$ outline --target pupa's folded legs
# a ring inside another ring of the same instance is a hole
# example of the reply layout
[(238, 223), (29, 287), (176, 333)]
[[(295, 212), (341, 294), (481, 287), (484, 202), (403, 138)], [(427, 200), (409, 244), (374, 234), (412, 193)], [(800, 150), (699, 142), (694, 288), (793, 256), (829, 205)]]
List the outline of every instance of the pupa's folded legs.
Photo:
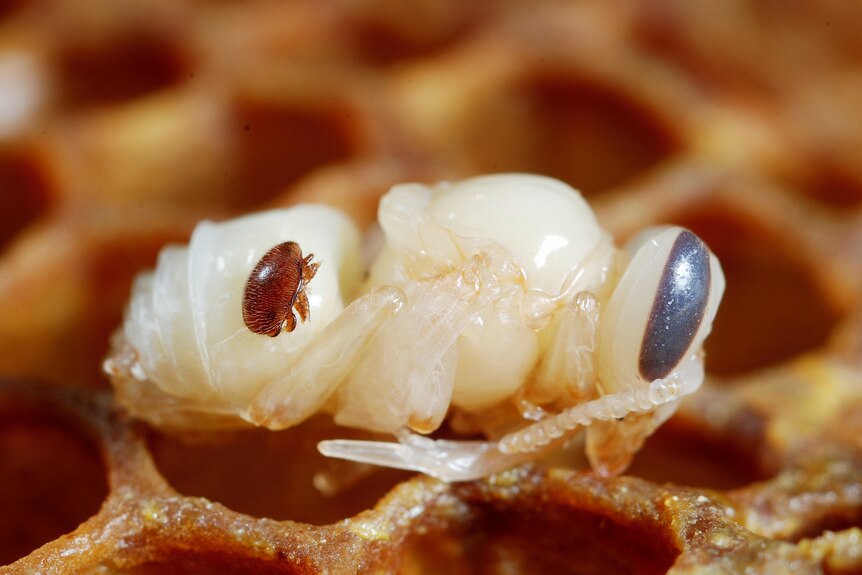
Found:
[(281, 429), (297, 424), (317, 412), (357, 363), (381, 325), (392, 317), (404, 303), (404, 294), (399, 288), (385, 286), (355, 300), (331, 323), (315, 337), (312, 341), (280, 376), (263, 387), (252, 401), (247, 416), (253, 423), (272, 429)]
[(652, 382), (648, 387), (612, 393), (579, 405), (572, 407), (506, 435), (499, 442), (501, 451), (507, 453), (534, 451), (563, 436), (599, 421), (610, 421), (622, 419), (630, 413), (644, 412), (673, 401), (685, 394), (687, 386), (683, 384), (676, 373), (670, 377)]
[(577, 293), (572, 301), (556, 312), (554, 325), (548, 348), (535, 369), (531, 383), (522, 389), (523, 393), (517, 398), (518, 406), (525, 418), (537, 420), (548, 415), (543, 409), (531, 403), (529, 398), (540, 404), (562, 400), (566, 405), (580, 404), (598, 396), (594, 362), (599, 318), (599, 305), (593, 293), (585, 291)]
[[(533, 459), (540, 453), (591, 425), (601, 422), (622, 426), (616, 431), (634, 431), (639, 437), (648, 435), (660, 421), (655, 424), (637, 425), (635, 429), (622, 418), (634, 413), (634, 419), (655, 409), (659, 416), (672, 413), (672, 403), (697, 389), (703, 378), (703, 368), (698, 358), (693, 355), (683, 368), (665, 379), (653, 381), (648, 387), (610, 394), (566, 410), (504, 436), (499, 442), (435, 440), (404, 431), (399, 433), (399, 442), (333, 440), (321, 442), (317, 447), (324, 455), (383, 466), (422, 472), (445, 481), (462, 481), (483, 477)], [(615, 455), (598, 453), (599, 458)]]
[[(324, 455), (377, 465), (423, 472), (445, 481), (460, 481), (480, 478), (509, 468), (523, 462), (535, 459), (537, 451), (544, 450), (549, 441), (535, 445), (533, 449), (522, 449), (512, 453), (505, 453), (497, 442), (435, 440), (411, 433), (405, 429), (397, 433), (399, 442), (340, 440), (323, 441), (318, 448)], [(598, 312), (595, 297), (585, 291), (561, 314), (553, 345), (537, 372), (537, 385), (544, 387), (538, 393), (560, 393), (559, 386), (565, 387), (564, 392), (569, 400), (576, 398), (583, 400), (595, 394), (592, 364), (595, 345), (595, 327)], [(549, 386), (556, 386), (556, 391), (543, 389)]]

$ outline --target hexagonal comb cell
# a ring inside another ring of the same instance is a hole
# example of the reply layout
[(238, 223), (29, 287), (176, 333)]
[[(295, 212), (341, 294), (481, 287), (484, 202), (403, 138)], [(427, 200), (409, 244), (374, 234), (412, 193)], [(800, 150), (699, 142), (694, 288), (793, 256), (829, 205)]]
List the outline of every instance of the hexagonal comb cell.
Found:
[(131, 34), (102, 43), (72, 43), (63, 47), (57, 57), (63, 104), (71, 107), (99, 105), (127, 100), (163, 89), (185, 78), (189, 67), (188, 56), (177, 46), (156, 34), (143, 33), (138, 35)]
[(198, 552), (187, 550), (175, 552), (166, 552), (160, 560), (144, 563), (126, 571), (130, 575), (187, 575), (201, 573), (216, 575), (238, 575), (252, 573), (262, 575), (296, 575), (312, 572), (286, 562), (276, 559), (269, 561), (250, 558), (240, 554)]
[(494, 93), (488, 100), (477, 104), (466, 125), (467, 152), (481, 172), (521, 171), (540, 173), (564, 180), (588, 195), (615, 187), (645, 173), (678, 150), (672, 131), (645, 108), (608, 87), (561, 76), (538, 76), (523, 79)]
[[(694, 421), (678, 416), (667, 423), (648, 439), (635, 458), (627, 474), (656, 482), (719, 490), (735, 489), (766, 479), (769, 474), (762, 467), (752, 446), (729, 437), (723, 437), (704, 429)], [(756, 416), (751, 413), (746, 421), (739, 421), (740, 425), (757, 426)]]
[(535, 509), (475, 509), (469, 521), (448, 532), (433, 532), (415, 536), (407, 545), (403, 559), (404, 565), (400, 573), (512, 573), (535, 574), (549, 573), (572, 574), (620, 574), (629, 573), (662, 574), (670, 568), (678, 552), (668, 545), (659, 533), (647, 528), (619, 523), (601, 514), (569, 509), (562, 506)]
[(0, 381), (0, 506), (4, 511), (0, 520), (0, 563), (6, 564), (26, 555), (43, 544), (71, 532), (82, 522), (97, 512), (108, 492), (106, 472), (98, 448), (77, 422), (55, 406), (40, 401), (30, 393), (17, 393), (21, 389)]
[(4, 191), (3, 208), (0, 212), (0, 251), (21, 232), (44, 215), (51, 207), (53, 191), (46, 168), (35, 154), (24, 146), (3, 146), (0, 150), (0, 190)]
[[(317, 442), (335, 433), (332, 424), (321, 417), (297, 428), (279, 432), (252, 430), (218, 435), (209, 438), (195, 437), (181, 439), (162, 434), (152, 434), (149, 445), (160, 472), (177, 491), (189, 496), (201, 496), (220, 503), (233, 510), (253, 516), (297, 521), (319, 525), (331, 523), (354, 515), (373, 506), (388, 490), (411, 475), (407, 473), (329, 460), (317, 453)], [(317, 473), (327, 473), (343, 484), (332, 495), (325, 495), (315, 487)]]
[(338, 96), (314, 101), (293, 100), (278, 91), (291, 89), (276, 82), (271, 86), (238, 92), (230, 111), (235, 132), (237, 167), (233, 187), (244, 191), (237, 195), (248, 206), (259, 204), (272, 198), (302, 177), (321, 167), (348, 160), (360, 151), (361, 145), (357, 122), (358, 111)]
[(837, 324), (840, 314), (840, 304), (832, 300), (817, 280), (817, 270), (807, 261), (792, 253), (792, 248), (771, 231), (742, 214), (717, 208), (710, 211), (687, 215), (681, 222), (701, 236), (720, 259), (727, 281), (727, 287), (721, 309), (705, 347), (708, 356), (707, 371), (724, 376), (738, 375), (775, 364), (810, 350), (815, 350), (824, 345)]
[[(0, 395), (0, 563), (22, 558), (6, 572), (256, 573), (683, 573), (742, 572), (859, 573), (862, 566), (860, 404), (860, 231), (859, 110), (860, 8), (847, 1), (753, 2), (631, 1), (620, 3), (395, 1), (305, 3), (295, 9), (276, 2), (0, 0), (0, 47), (25, 52), (50, 91), (0, 148), (0, 371), (81, 389), (80, 396), (43, 387)], [(643, 447), (626, 477), (606, 478), (585, 470), (565, 470), (563, 457), (459, 485), (391, 472), (360, 474), (316, 454), (316, 439), (344, 435), (319, 419), (283, 432), (245, 431), (179, 441), (114, 412), (97, 373), (109, 333), (119, 320), (133, 270), (151, 266), (162, 243), (185, 239), (195, 221), (300, 201), (328, 201), (372, 221), (379, 193), (393, 183), (450, 179), (503, 170), (529, 170), (561, 178), (591, 194), (598, 212), (609, 205), (607, 226), (621, 236), (667, 220), (691, 227), (718, 253), (728, 279), (725, 301), (706, 349), (707, 381)], [(321, 496), (316, 485), (342, 484), (336, 496)]]
[[(464, 3), (448, 1), (414, 2), (408, 8), (398, 2), (384, 0), (348, 7), (346, 32), (352, 49), (370, 62), (380, 65), (390, 65), (430, 56), (450, 48), (460, 40), (470, 37), (471, 30), (481, 24), (482, 9), (487, 9), (483, 2)], [(424, 22), (422, 28), (415, 25), (417, 20)]]
[(25, 0), (3, 0), (0, 4), (0, 19), (4, 19), (12, 15), (20, 8), (25, 4)]

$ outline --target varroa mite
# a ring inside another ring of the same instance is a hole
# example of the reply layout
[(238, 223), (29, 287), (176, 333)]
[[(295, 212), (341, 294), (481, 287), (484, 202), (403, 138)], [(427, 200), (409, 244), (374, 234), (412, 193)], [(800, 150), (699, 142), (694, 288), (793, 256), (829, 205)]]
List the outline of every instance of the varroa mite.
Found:
[(313, 263), (314, 253), (303, 257), (301, 247), (296, 242), (288, 241), (275, 246), (265, 253), (252, 271), (246, 283), (242, 303), (243, 321), (250, 331), (272, 337), (278, 336), (283, 328), (288, 332), (292, 332), (297, 324), (293, 309), (299, 314), (301, 321), (306, 322), (310, 316), (308, 299), (305, 289), (316, 273), (321, 263)]

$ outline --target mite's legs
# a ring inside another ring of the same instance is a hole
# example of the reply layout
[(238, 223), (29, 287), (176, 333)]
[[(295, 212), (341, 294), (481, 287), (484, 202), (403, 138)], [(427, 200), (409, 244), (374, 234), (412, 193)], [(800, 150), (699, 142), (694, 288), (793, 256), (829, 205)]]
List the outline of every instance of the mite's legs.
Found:
[(312, 263), (312, 259), (314, 258), (314, 254), (310, 253), (303, 259), (302, 272), (302, 278), (304, 284), (308, 284), (315, 275), (321, 263)]
[[(308, 298), (306, 292), (303, 290), (298, 293), (296, 299), (294, 303), (293, 308), (298, 313), (300, 317), (303, 322), (307, 321), (310, 315)], [(295, 319), (294, 322), (295, 325)]]
[(289, 333), (295, 330), (297, 323), (296, 317), (292, 309), (287, 312), (285, 316), (285, 328), (284, 326), (285, 331)]

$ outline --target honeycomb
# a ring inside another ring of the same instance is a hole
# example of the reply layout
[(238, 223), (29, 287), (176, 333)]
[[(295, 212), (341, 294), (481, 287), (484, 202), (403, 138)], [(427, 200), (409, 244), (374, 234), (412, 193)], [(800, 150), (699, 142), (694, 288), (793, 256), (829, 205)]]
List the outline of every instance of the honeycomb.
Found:
[[(862, 6), (842, 0), (767, 1), (623, 0), (619, 2), (396, 0), (310, 2), (187, 0), (8, 0), (0, 4), (0, 510), (0, 573), (402, 573), (674, 573), (862, 573), (862, 152)], [(393, 470), (372, 474), (330, 497), (313, 488), (313, 473), (334, 464), (316, 453), (316, 441), (331, 436), (333, 423), (321, 416), (281, 433), (256, 430), (178, 438), (133, 421), (117, 408), (100, 366), (138, 270), (152, 266), (161, 245), (187, 239), (194, 223), (307, 200), (338, 205), (366, 227), (374, 222), (377, 199), (395, 182), (450, 179), (501, 171), (528, 171), (560, 178), (584, 191), (605, 226), (622, 240), (646, 225), (672, 221), (702, 236), (721, 259), (727, 278), (726, 296), (707, 347), (708, 381), (645, 446), (626, 475), (612, 479), (553, 464), (531, 464), (475, 482), (449, 484)]]

